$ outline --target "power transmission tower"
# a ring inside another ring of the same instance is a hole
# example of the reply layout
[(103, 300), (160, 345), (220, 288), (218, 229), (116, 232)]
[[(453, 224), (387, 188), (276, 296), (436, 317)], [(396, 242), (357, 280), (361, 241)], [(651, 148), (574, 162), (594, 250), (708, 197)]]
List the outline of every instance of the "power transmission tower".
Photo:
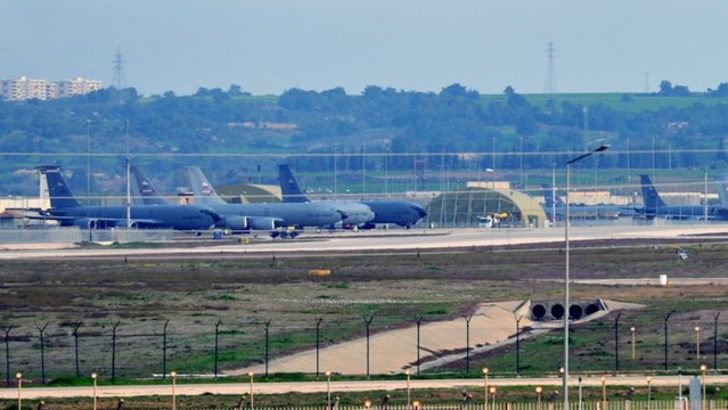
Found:
[(118, 47), (113, 59), (112, 63), (113, 71), (112, 86), (118, 90), (123, 89), (127, 87), (124, 68), (125, 62), (120, 47)]
[(555, 49), (552, 41), (547, 44), (546, 54), (547, 52), (547, 62), (545, 82), (544, 92), (547, 94), (552, 94), (556, 93), (555, 75), (554, 68)]

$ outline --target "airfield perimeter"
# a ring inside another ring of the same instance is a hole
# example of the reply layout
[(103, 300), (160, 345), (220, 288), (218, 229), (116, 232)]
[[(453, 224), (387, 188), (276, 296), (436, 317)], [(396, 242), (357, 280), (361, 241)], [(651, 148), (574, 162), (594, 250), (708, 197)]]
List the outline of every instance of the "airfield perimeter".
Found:
[[(461, 229), (445, 230), (415, 229), (408, 231), (400, 230), (334, 234), (335, 235), (311, 233), (295, 240), (270, 240), (252, 241), (248, 244), (234, 244), (175, 247), (126, 249), (113, 246), (58, 249), (6, 250), (0, 254), (0, 259), (24, 261), (55, 259), (77, 260), (98, 259), (116, 259), (128, 257), (132, 259), (184, 259), (251, 258), (292, 257), (308, 258), (332, 257), (361, 254), (360, 261), (366, 259), (366, 254), (393, 255), (410, 255), (414, 259), (414, 254), (465, 253), (511, 248), (510, 252), (549, 248), (559, 248), (563, 246), (564, 236), (563, 228), (544, 228), (540, 229)], [(710, 224), (670, 225), (646, 226), (637, 225), (581, 227), (571, 227), (570, 238), (575, 246), (651, 246), (658, 243), (676, 247), (684, 243), (728, 243), (728, 225)], [(153, 386), (104, 386), (100, 394), (109, 397), (131, 396), (154, 394), (168, 394), (169, 385)], [(178, 385), (178, 393), (191, 395), (207, 393), (234, 394), (245, 390), (245, 384), (186, 384)], [(671, 302), (684, 292), (707, 292), (706, 298), (719, 298), (721, 293), (721, 287), (711, 286), (707, 289), (653, 290), (656, 299), (650, 296), (649, 301), (658, 305), (652, 313), (662, 315), (667, 307), (659, 304), (667, 296)], [(513, 286), (508, 280), (533, 269), (533, 265), (526, 265), (520, 270), (504, 272), (501, 266), (495, 268), (507, 276), (488, 278), (479, 286), (487, 286), (493, 291), (483, 296), (487, 299), (493, 298)], [(256, 393), (274, 393), (290, 391), (321, 391), (326, 388), (324, 382), (304, 383), (266, 383), (256, 384)], [(336, 383), (336, 391), (359, 391), (377, 389), (402, 389), (402, 380), (384, 381), (344, 381)], [(326, 294), (351, 294), (352, 302), (360, 303), (365, 296), (359, 294), (370, 287), (375, 287), (376, 283), (362, 282), (361, 287), (352, 282), (346, 288), (338, 289), (338, 282), (326, 285), (322, 282), (319, 287), (327, 289)], [(51, 388), (29, 388), (36, 397), (51, 397), (88, 396), (92, 391), (87, 387)], [(476, 380), (452, 380), (418, 380), (414, 388), (447, 387), (470, 385), (477, 386), (480, 382)], [(558, 281), (558, 273), (554, 271), (554, 275), (541, 275), (539, 281), (532, 281), (530, 286), (536, 286), (542, 294), (559, 294), (558, 284), (550, 281)], [(627, 294), (633, 301), (640, 296), (641, 289), (586, 288), (583, 293), (596, 292), (611, 297)], [(691, 308), (704, 313), (683, 312), (685, 319), (678, 318), (673, 333), (692, 328), (695, 315), (704, 316), (706, 309), (704, 303)], [(518, 379), (500, 379), (496, 382), (510, 385), (559, 384), (560, 380), (556, 378), (524, 378)], [(418, 292), (423, 295), (429, 295), (428, 281), (413, 277), (406, 288), (409, 292)], [(617, 273), (625, 280), (645, 281), (647, 277), (640, 266), (636, 266), (627, 271)], [(440, 276), (440, 271), (431, 271), (435, 265), (428, 262), (411, 268), (423, 270), (427, 278)], [(644, 380), (643, 376), (633, 376), (633, 379), (614, 379), (614, 383), (640, 385)], [(669, 385), (678, 383), (676, 377), (656, 378), (654, 384)], [(475, 293), (468, 300), (478, 296), (470, 282), (463, 282), (456, 285)], [(650, 367), (661, 364), (658, 353), (652, 352)], [(124, 301), (132, 304), (130, 312), (134, 313), (137, 306), (146, 306), (144, 301)], [(0, 390), (0, 398), (13, 398), (14, 390)], [(371, 290), (369, 297), (386, 298), (382, 290)], [(446, 298), (446, 289), (435, 289), (440, 298)], [(554, 253), (552, 264), (559, 265), (562, 258)], [(478, 359), (494, 365), (495, 356)], [(176, 302), (170, 300), (169, 312), (177, 311)], [(590, 377), (585, 380), (587, 384), (600, 382), (598, 378)], [(300, 292), (301, 284), (297, 282), (290, 285)], [(393, 309), (403, 310), (406, 305), (395, 305)], [(456, 310), (448, 310), (448, 315), (459, 315)], [(428, 292), (411, 287), (416, 283)], [(701, 270), (691, 274), (693, 281), (695, 274), (707, 274)], [(282, 277), (291, 274), (283, 270), (278, 274)], [(227, 304), (243, 303), (232, 298)], [(160, 270), (161, 266), (151, 266), (148, 269)], [(280, 294), (281, 285), (272, 288)], [(373, 258), (372, 263), (387, 260)], [(144, 264), (134, 269), (147, 269)], [(212, 326), (206, 322), (200, 326), (207, 327)], [(128, 318), (123, 326), (130, 326)], [(654, 321), (651, 315), (644, 319)], [(217, 315), (228, 314), (221, 310)], [(193, 278), (177, 278), (184, 281)], [(254, 297), (253, 302), (262, 303)], [(66, 316), (73, 317), (71, 313), (66, 312)], [(453, 285), (452, 290), (461, 289)], [(213, 289), (211, 294), (220, 293)], [(226, 295), (233, 292), (226, 289)], [(649, 277), (653, 276), (655, 272), (650, 272)], [(342, 282), (348, 279), (335, 279)], [(352, 273), (360, 274), (358, 269)], [(646, 331), (645, 338), (651, 333)], [(462, 255), (457, 258), (469, 258)], [(322, 299), (318, 303), (328, 302)], [(611, 280), (619, 278), (610, 276)]]

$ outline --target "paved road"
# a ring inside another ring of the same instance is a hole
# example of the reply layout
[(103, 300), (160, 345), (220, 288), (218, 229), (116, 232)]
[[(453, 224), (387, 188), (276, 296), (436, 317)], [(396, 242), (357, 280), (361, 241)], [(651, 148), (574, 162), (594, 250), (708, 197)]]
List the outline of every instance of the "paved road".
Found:
[[(188, 255), (266, 255), (282, 253), (297, 254), (315, 252), (326, 252), (331, 253), (363, 251), (407, 251), (435, 249), (446, 250), (455, 250), (478, 247), (562, 242), (564, 238), (563, 228), (519, 229), (482, 229), (424, 230), (398, 231), (386, 236), (363, 233), (348, 233), (322, 238), (311, 234), (299, 240), (273, 240), (263, 243), (185, 248), (121, 249), (110, 248), (47, 250), (4, 251), (0, 253), (0, 259), (20, 259), (74, 257), (113, 257), (181, 254)], [(653, 226), (631, 225), (598, 226), (590, 227), (571, 227), (570, 236), (571, 241), (617, 239), (669, 239), (706, 236), (712, 239), (721, 238), (728, 238), (728, 224), (712, 224), (708, 225), (661, 225)]]
[[(238, 395), (249, 391), (249, 383), (186, 384), (178, 383), (176, 389), (178, 395), (194, 395), (211, 394)], [(311, 393), (326, 392), (326, 381), (318, 382), (299, 382), (257, 383), (253, 386), (255, 394), (278, 394), (294, 392)], [(171, 384), (166, 385), (112, 386), (98, 387), (98, 397), (126, 397), (160, 395), (171, 395)], [(344, 381), (331, 383), (331, 390), (336, 393), (362, 391), (406, 389), (405, 380), (387, 380), (385, 381)], [(92, 387), (39, 387), (23, 389), (23, 397), (29, 399), (83, 397), (92, 397)], [(483, 386), (483, 379), (446, 379), (442, 380), (411, 380), (411, 389), (442, 388), (466, 388), (476, 391)], [(554, 377), (545, 378), (519, 378), (489, 379), (489, 385), (502, 386), (561, 386), (561, 379)], [(633, 386), (646, 386), (646, 376), (608, 376), (606, 385)], [(657, 376), (652, 379), (652, 386), (678, 386), (678, 376)], [(600, 375), (583, 377), (583, 386), (601, 386)], [(0, 389), (0, 399), (17, 399), (17, 389)], [(728, 384), (728, 376), (714, 376), (708, 375), (708, 384)], [(683, 382), (686, 387), (689, 378), (685, 376)], [(577, 381), (573, 379), (571, 384), (576, 385)]]

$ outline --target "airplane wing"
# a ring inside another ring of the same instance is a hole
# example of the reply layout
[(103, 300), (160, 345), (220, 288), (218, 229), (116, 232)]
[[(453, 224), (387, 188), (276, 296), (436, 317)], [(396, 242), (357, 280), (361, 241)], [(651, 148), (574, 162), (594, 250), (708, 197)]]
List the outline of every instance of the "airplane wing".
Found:
[[(53, 215), (45, 213), (40, 213), (36, 215), (28, 214), (24, 214), (22, 217), (33, 220), (42, 220), (64, 222), (79, 226), (83, 228), (93, 228), (102, 227), (106, 228), (117, 227), (126, 227), (127, 219), (95, 217), (89, 217), (69, 216)], [(133, 228), (147, 228), (164, 226), (163, 221), (152, 219), (131, 219), (130, 222)]]

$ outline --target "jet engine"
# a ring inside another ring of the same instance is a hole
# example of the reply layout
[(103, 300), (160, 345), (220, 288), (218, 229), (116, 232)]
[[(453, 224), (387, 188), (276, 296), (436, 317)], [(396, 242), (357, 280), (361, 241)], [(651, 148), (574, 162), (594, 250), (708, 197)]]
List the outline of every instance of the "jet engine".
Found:
[(225, 227), (233, 231), (241, 231), (250, 229), (250, 220), (248, 217), (240, 216), (226, 216), (224, 219), (224, 223)]
[(281, 222), (281, 220), (276, 218), (266, 217), (255, 217), (250, 220), (250, 227), (255, 230), (274, 230), (277, 224)]
[(91, 218), (81, 218), (73, 221), (74, 225), (82, 229), (96, 229), (100, 227), (99, 225), (99, 221), (95, 219)]

